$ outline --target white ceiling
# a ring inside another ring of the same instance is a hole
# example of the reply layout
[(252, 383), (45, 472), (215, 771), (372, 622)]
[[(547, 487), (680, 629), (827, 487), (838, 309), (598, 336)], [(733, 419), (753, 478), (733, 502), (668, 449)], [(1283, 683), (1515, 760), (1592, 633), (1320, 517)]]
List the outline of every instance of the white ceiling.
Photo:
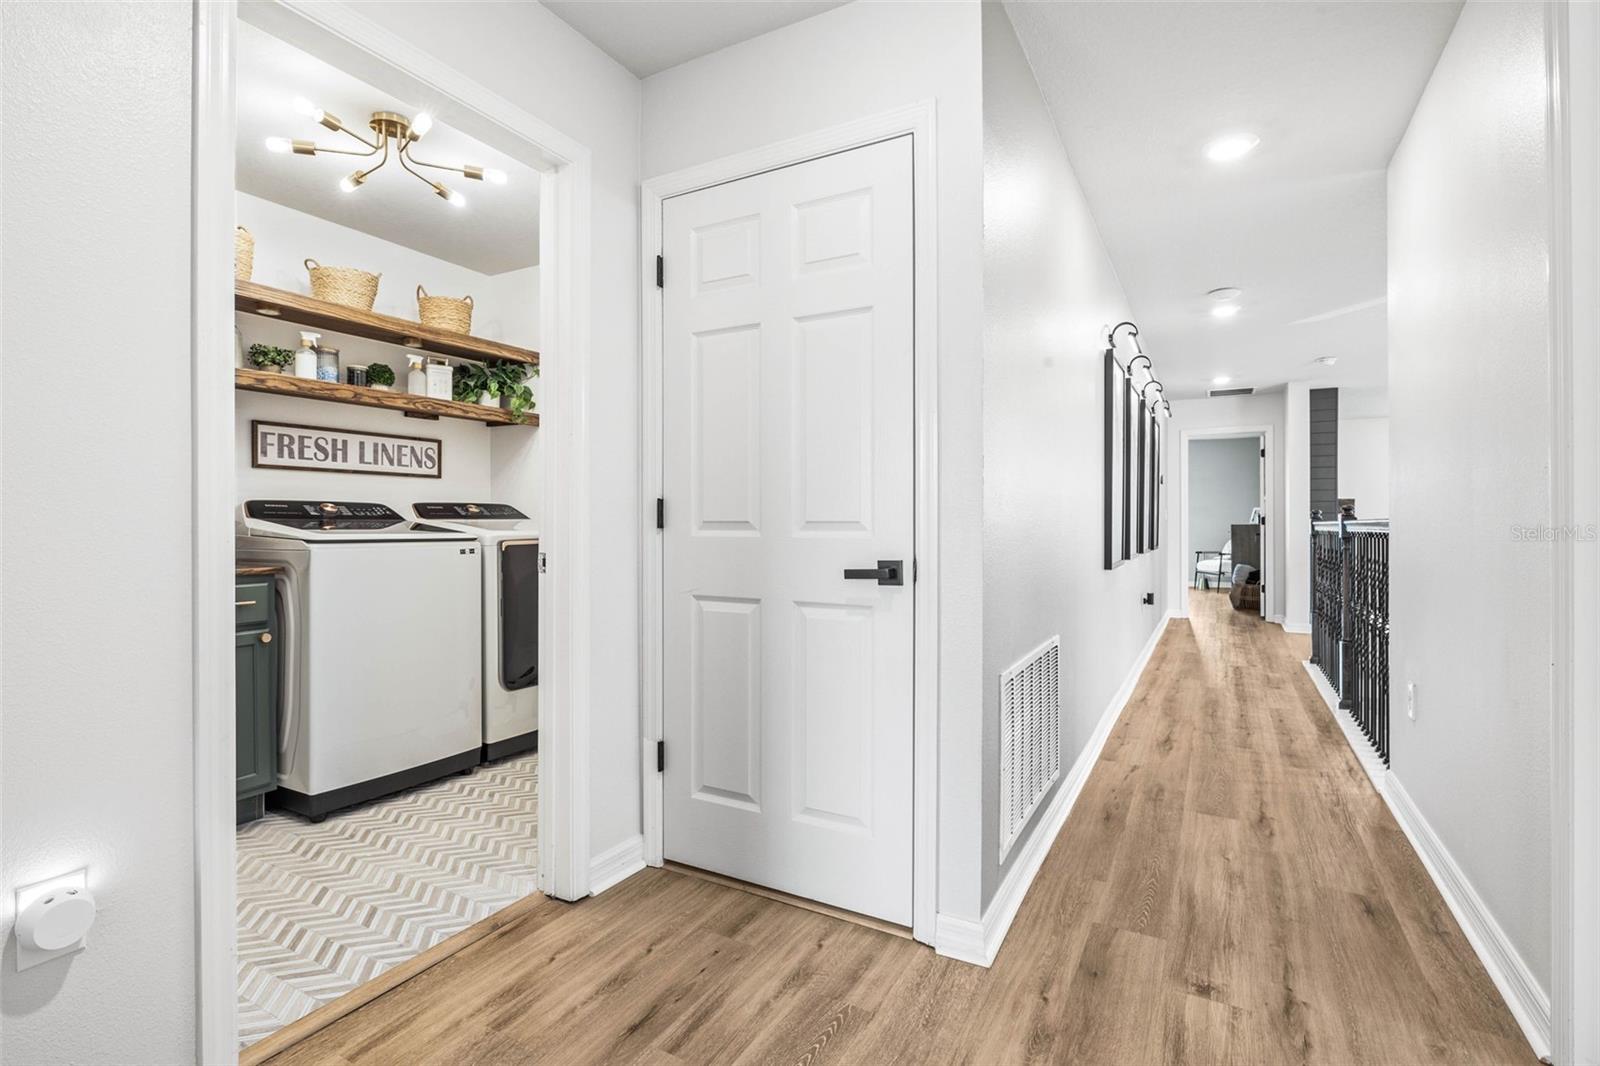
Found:
[[(1204, 395), (1214, 376), (1228, 375), (1233, 386), (1267, 387), (1295, 379), (1362, 388), (1386, 385), (1386, 168), (1460, 11), (1459, 0), (1441, 3), (1105, 2), (1006, 4), (1137, 317), (1144, 347), (1172, 399)], [(1230, 131), (1250, 131), (1262, 139), (1256, 151), (1230, 166), (1213, 163), (1203, 153), (1208, 141)], [(1241, 313), (1228, 321), (1211, 318), (1208, 290), (1226, 286), (1242, 288)], [(1338, 357), (1332, 369), (1313, 364), (1318, 356)]]
[(371, 138), (365, 123), (373, 111), (392, 110), (412, 117), (420, 108), (376, 89), (243, 21), (238, 24), (236, 183), (240, 190), (489, 275), (533, 265), (538, 261), (538, 171), (440, 123), (416, 144), (416, 156), (429, 162), (496, 167), (508, 173), (508, 183), (501, 186), (440, 172), (422, 171), (465, 196), (468, 203), (459, 209), (435, 195), (427, 185), (403, 171), (393, 157), (360, 188), (347, 194), (339, 188), (340, 178), (374, 161), (327, 153), (311, 157), (268, 152), (264, 142), (269, 135), (311, 140), (322, 146), (364, 150), (359, 143), (294, 111), (290, 101), (301, 95)]
[(686, 2), (682, 0), (544, 0), (544, 5), (640, 79), (842, 5), (844, 0), (726, 0), (707, 2)]

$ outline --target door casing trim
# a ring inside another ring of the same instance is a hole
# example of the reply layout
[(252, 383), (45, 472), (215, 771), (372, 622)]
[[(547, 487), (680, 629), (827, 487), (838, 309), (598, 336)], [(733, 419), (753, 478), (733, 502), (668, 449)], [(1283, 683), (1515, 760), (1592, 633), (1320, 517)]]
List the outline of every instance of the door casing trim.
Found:
[[(935, 170), (935, 103), (924, 101), (650, 179), (642, 184), (640, 201), (642, 365), (640, 514), (650, 520), (663, 489), (662, 292), (655, 285), (655, 259), (662, 249), (662, 206), (665, 199), (908, 134), (912, 136), (913, 178), (914, 556), (920, 577), (914, 584), (913, 699), (913, 937), (924, 943), (934, 943), (937, 896), (937, 764), (939, 639), (938, 474), (938, 387), (937, 246)], [(663, 864), (663, 779), (656, 769), (656, 743), (663, 738), (662, 643), (662, 533), (650, 523), (643, 538), (641, 568), (641, 740), (640, 763), (645, 862), (656, 867)]]

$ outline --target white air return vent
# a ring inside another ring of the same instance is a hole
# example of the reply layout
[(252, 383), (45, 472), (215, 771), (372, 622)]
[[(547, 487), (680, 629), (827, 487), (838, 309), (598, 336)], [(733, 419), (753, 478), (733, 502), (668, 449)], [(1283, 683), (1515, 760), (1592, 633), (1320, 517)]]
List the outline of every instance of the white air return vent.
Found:
[(1254, 391), (1254, 387), (1237, 387), (1235, 388), (1219, 388), (1211, 389), (1208, 394), (1211, 397), (1218, 397), (1251, 395)]
[(1002, 864), (1024, 827), (1061, 774), (1060, 635), (1051, 638), (1003, 672), (1000, 679), (1000, 860)]

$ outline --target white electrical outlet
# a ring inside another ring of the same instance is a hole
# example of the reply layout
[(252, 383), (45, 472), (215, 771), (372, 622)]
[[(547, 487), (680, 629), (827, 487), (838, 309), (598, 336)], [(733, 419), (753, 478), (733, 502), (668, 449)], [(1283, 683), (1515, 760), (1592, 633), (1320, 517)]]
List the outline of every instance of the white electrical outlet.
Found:
[(1406, 685), (1406, 713), (1409, 720), (1416, 720), (1416, 684), (1413, 682)]

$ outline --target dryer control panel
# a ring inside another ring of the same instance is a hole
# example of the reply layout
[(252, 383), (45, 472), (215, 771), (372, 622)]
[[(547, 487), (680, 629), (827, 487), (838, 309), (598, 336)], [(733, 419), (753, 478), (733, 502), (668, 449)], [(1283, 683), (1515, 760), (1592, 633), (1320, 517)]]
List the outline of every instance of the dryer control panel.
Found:
[(493, 503), (418, 502), (413, 507), (418, 518), (426, 520), (445, 521), (506, 520), (524, 520), (528, 517), (512, 505)]

